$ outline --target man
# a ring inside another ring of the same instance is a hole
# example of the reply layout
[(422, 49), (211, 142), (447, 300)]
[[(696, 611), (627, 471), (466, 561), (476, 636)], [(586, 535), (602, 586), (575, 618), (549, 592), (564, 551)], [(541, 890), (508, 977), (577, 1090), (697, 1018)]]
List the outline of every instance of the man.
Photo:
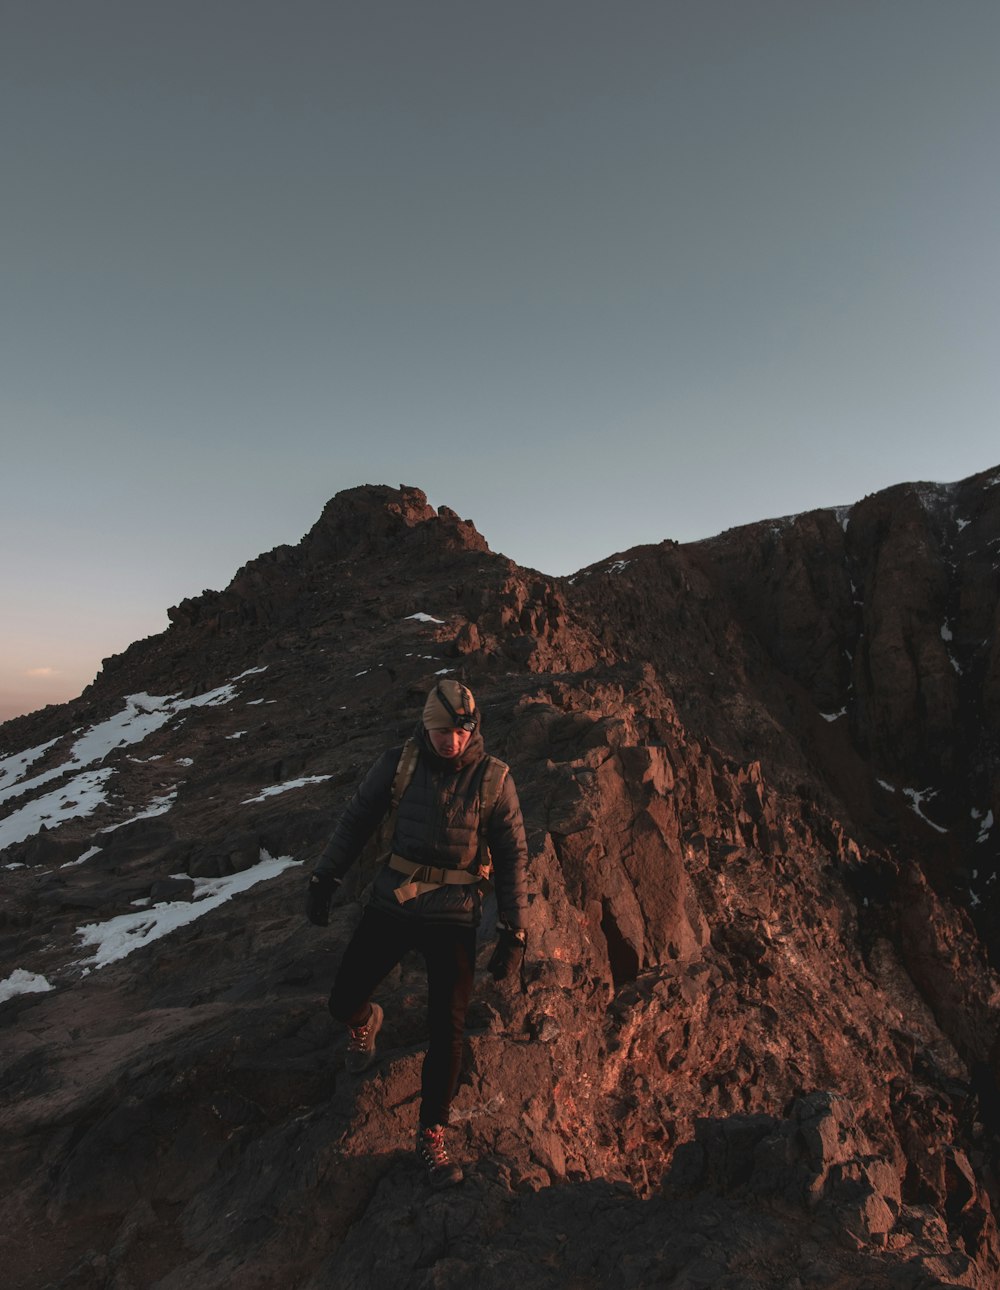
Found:
[(524, 827), (516, 790), (505, 765), (485, 753), (479, 713), (470, 689), (451, 678), (440, 681), (427, 697), (420, 725), (408, 744), (388, 750), (369, 771), (346, 808), (310, 880), (306, 913), (312, 923), (327, 925), (333, 892), (391, 807), (395, 813), (388, 857), (373, 882), (371, 899), (341, 962), (328, 1003), (333, 1017), (350, 1028), (346, 1068), (356, 1074), (371, 1065), (384, 1012), (369, 996), (409, 949), (421, 952), (427, 967), (429, 1044), (423, 1064), (417, 1152), (434, 1187), (461, 1182), (463, 1170), (449, 1159), (443, 1137), (460, 1069), (465, 1018), (473, 987), (477, 929), (482, 907), (482, 868), (492, 859), (499, 915), (498, 942), (488, 968), (498, 981), (518, 972), (524, 953), (525, 870), (527, 853)]

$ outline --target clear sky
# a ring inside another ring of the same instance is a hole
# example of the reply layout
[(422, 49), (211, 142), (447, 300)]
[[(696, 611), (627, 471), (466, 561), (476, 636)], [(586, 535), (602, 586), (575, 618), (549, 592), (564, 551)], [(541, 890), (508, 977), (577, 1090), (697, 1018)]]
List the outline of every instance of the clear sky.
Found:
[(696, 539), (754, 519), (844, 503), (903, 479), (953, 480), (1000, 463), (1000, 164), (1000, 4), (987, 0), (0, 0), (0, 718), (78, 694), (108, 655), (166, 626), (166, 606), (227, 582), (242, 563), (280, 543), (298, 541), (334, 492), (363, 483), (413, 484), (474, 520), (494, 548), (548, 573), (565, 573), (639, 542)]

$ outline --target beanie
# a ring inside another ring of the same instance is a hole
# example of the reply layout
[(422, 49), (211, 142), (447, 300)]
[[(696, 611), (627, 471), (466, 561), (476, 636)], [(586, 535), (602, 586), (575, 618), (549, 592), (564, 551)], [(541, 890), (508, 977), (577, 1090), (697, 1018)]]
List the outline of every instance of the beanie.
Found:
[(451, 729), (465, 720), (474, 719), (476, 712), (475, 700), (470, 690), (458, 681), (448, 678), (440, 681), (428, 695), (423, 711), (422, 718), (424, 727), (429, 730), (440, 729)]

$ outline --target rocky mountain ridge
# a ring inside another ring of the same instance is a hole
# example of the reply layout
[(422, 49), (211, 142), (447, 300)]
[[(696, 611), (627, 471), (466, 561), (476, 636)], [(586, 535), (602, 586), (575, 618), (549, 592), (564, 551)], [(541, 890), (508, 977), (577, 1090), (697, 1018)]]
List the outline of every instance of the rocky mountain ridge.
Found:
[[(251, 560), (223, 592), (206, 592), (170, 610), (171, 628), (110, 660), (78, 701), (0, 726), (0, 923), (5, 1267), (25, 1287), (508, 1286), (513, 1276), (537, 1286), (908, 1287), (997, 1285), (997, 953), (1000, 469), (951, 486), (900, 485), (850, 507), (753, 525), (701, 543), (637, 548), (558, 580), (496, 556), (472, 524), (411, 488), (361, 488), (337, 495), (302, 542)], [(409, 733), (435, 674), (462, 675), (481, 700), (489, 747), (512, 764), (530, 833), (532, 894), (529, 954), (520, 988), (478, 987), (454, 1132), (470, 1176), (453, 1196), (428, 1198), (408, 1158), (421, 1043), (419, 969), (408, 963), (385, 984), (385, 1051), (371, 1079), (350, 1081), (323, 1001), (376, 857), (366, 856), (327, 933), (302, 922), (303, 875), (359, 777), (383, 747)]]

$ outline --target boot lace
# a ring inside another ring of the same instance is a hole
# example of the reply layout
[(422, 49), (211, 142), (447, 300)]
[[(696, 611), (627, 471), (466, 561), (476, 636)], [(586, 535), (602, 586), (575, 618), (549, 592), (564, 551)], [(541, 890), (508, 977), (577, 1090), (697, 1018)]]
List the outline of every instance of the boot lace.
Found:
[(424, 1159), (431, 1168), (447, 1168), (450, 1162), (444, 1142), (444, 1126), (436, 1126), (426, 1127), (421, 1130), (421, 1148)]
[(369, 1036), (375, 1016), (374, 1010), (370, 1015), (368, 1021), (358, 1028), (350, 1028), (350, 1036), (348, 1044), (348, 1050), (354, 1052), (366, 1052), (369, 1047)]

